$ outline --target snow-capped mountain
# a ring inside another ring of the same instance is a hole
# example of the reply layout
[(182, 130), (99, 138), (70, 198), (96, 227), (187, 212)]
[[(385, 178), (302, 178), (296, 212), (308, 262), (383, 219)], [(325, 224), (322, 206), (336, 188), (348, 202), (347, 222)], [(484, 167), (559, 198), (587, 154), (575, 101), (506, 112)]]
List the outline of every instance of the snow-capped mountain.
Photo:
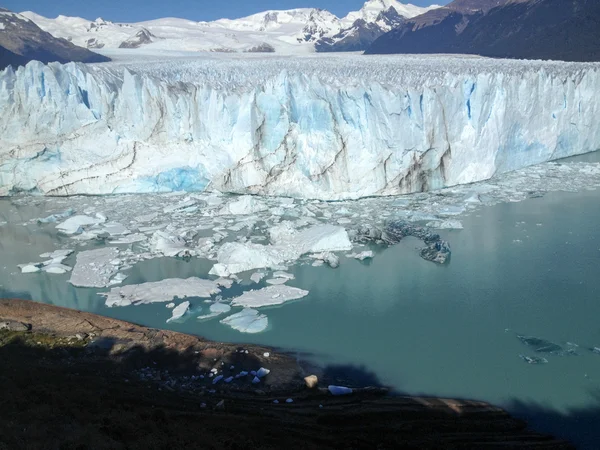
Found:
[(504, 58), (547, 59), (574, 61), (598, 61), (600, 56), (600, 2), (596, 0), (455, 0), (446, 6), (409, 20), (377, 39), (366, 51), (370, 54), (405, 53), (462, 53)]
[(58, 39), (42, 29), (26, 17), (0, 7), (0, 70), (9, 65), (20, 66), (33, 59), (45, 62), (57, 61), (62, 62), (78, 61), (87, 62), (99, 62), (108, 61), (108, 58), (94, 53), (85, 48), (79, 47), (62, 39)]
[(362, 50), (378, 37), (404, 21), (439, 7), (435, 6), (423, 8), (393, 0), (368, 0), (360, 11), (350, 12), (346, 17), (340, 18), (325, 10), (314, 8), (303, 8), (278, 11), (272, 10), (237, 19), (222, 19), (210, 22), (197, 22), (184, 19), (166, 18), (131, 24), (110, 22), (101, 18), (91, 21), (82, 18), (61, 16), (50, 19), (29, 11), (21, 13), (44, 30), (57, 37), (66, 39), (80, 46), (96, 49), (133, 48), (145, 47), (155, 50), (210, 51), (242, 52), (247, 51), (274, 51), (282, 53), (312, 52), (316, 50)]

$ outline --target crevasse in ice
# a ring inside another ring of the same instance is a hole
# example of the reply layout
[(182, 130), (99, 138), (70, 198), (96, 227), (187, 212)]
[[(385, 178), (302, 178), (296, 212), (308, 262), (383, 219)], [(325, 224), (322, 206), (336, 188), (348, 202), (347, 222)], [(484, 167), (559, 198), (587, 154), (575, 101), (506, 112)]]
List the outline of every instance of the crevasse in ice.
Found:
[(55, 195), (218, 190), (226, 192), (332, 199), (417, 192), (486, 179), (496, 174), (545, 161), (600, 149), (600, 128), (593, 125), (600, 113), (600, 64), (494, 60), (462, 57), (354, 56), (287, 58), (220, 58), (147, 64), (68, 65), (31, 63), (22, 69), (0, 71), (0, 195), (29, 191)]

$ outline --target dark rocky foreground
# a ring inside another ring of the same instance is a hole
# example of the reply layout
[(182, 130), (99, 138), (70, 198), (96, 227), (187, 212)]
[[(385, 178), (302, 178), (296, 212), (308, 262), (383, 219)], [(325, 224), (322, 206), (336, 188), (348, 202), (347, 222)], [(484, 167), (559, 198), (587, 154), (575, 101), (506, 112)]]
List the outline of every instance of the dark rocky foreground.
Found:
[[(499, 448), (573, 448), (568, 443), (535, 433), (500, 409), (481, 402), (428, 398), (388, 396), (383, 389), (355, 389), (351, 395), (334, 397), (323, 387), (307, 388), (303, 378), (307, 375), (292, 357), (257, 346), (239, 346), (210, 342), (193, 336), (147, 328), (95, 315), (22, 300), (0, 300), (0, 449), (243, 448)], [(266, 367), (272, 371), (258, 383), (252, 384), (252, 375), (236, 378), (228, 384), (222, 380), (215, 384), (209, 374), (212, 369), (223, 376)]]

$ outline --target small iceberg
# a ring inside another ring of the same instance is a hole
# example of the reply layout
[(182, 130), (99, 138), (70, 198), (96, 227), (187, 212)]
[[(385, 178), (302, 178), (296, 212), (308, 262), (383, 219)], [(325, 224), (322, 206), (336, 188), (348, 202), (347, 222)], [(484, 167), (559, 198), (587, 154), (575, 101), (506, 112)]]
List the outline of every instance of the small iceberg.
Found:
[(254, 334), (264, 331), (268, 326), (268, 320), (267, 316), (260, 314), (257, 310), (246, 308), (240, 312), (232, 315), (221, 320), (220, 322), (240, 332)]
[(188, 310), (190, 306), (190, 302), (189, 301), (185, 301), (174, 308), (172, 310), (172, 317), (167, 320), (167, 323), (177, 320), (183, 317)]
[(307, 296), (310, 292), (298, 288), (282, 285), (276, 285), (257, 290), (244, 292), (241, 296), (237, 297), (232, 300), (232, 306), (241, 306), (247, 308), (254, 308), (268, 306), (279, 305), (289, 301), (299, 299)]

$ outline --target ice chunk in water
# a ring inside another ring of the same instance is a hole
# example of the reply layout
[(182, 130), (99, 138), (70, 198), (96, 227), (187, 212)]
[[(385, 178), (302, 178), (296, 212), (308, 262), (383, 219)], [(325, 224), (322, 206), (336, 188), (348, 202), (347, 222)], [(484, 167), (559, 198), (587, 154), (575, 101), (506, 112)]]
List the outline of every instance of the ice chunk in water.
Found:
[(261, 280), (266, 276), (264, 273), (260, 272), (255, 272), (257, 273), (253, 273), (250, 278), (254, 283), (260, 283)]
[(40, 223), (54, 223), (61, 219), (67, 218), (73, 215), (76, 212), (71, 208), (70, 208), (65, 211), (61, 213), (54, 214), (47, 217), (38, 219), (39, 224)]
[(190, 305), (190, 301), (186, 301), (173, 308), (172, 311), (172, 317), (167, 320), (167, 323), (177, 320), (184, 316), (184, 315), (188, 310)]
[(92, 217), (84, 215), (79, 215), (71, 217), (63, 222), (57, 225), (56, 228), (60, 231), (66, 234), (74, 234), (81, 233), (85, 226), (97, 225), (105, 222), (106, 218), (103, 216), (98, 214), (96, 217)]
[(110, 307), (115, 306), (123, 306), (160, 302), (169, 302), (176, 297), (182, 298), (191, 297), (208, 298), (221, 292), (214, 281), (207, 280), (193, 277), (185, 279), (167, 279), (160, 281), (112, 288), (110, 292), (98, 294), (106, 297), (106, 305)]
[(250, 333), (252, 334), (264, 331), (268, 326), (268, 318), (264, 315), (253, 309), (245, 308), (240, 312), (232, 315), (221, 320), (220, 322), (227, 325), (236, 330), (245, 333)]
[(227, 304), (221, 303), (215, 303), (210, 306), (209, 311), (210, 309), (210, 313), (205, 315), (199, 316), (198, 319), (206, 319), (218, 316), (222, 314), (228, 313), (231, 309), (231, 308), (232, 307)]
[(257, 307), (279, 305), (289, 301), (302, 298), (309, 294), (309, 292), (298, 288), (280, 285), (278, 286), (271, 286), (257, 290), (244, 292), (242, 295), (232, 300), (232, 306)]
[(270, 279), (266, 280), (266, 283), (272, 285), (282, 285), (286, 283), (287, 283), (288, 279), (286, 278), (273, 278), (275, 279)]
[(237, 200), (226, 205), (219, 211), (219, 214), (224, 215), (249, 215), (268, 210), (268, 207), (261, 201), (252, 196), (241, 196), (238, 200)]
[(170, 257), (191, 255), (193, 251), (189, 248), (188, 248), (184, 239), (180, 237), (172, 235), (162, 231), (158, 231), (153, 234), (151, 241), (151, 249), (156, 252), (161, 253), (165, 256)]
[(72, 285), (80, 287), (94, 287), (99, 288), (108, 286), (111, 277), (118, 271), (118, 267), (112, 264), (112, 261), (116, 259), (119, 253), (119, 249), (112, 247), (107, 247), (94, 250), (83, 251), (77, 254), (77, 260), (69, 281)]

